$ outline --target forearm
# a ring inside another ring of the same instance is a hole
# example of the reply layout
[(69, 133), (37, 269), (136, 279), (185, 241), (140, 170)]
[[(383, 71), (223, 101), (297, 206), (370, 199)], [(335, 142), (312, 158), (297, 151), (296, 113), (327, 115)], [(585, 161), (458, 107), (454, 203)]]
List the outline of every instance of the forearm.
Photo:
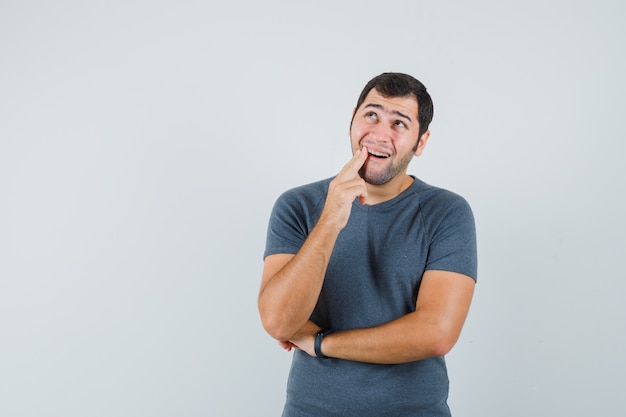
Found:
[(291, 258), (287, 264), (264, 281), (259, 294), (258, 304), (263, 325), (270, 335), (279, 340), (289, 340), (307, 321), (310, 317), (319, 297), (327, 267), (339, 230), (321, 221), (314, 227), (301, 248), (296, 255)]
[(447, 354), (458, 338), (459, 333), (454, 329), (444, 328), (441, 323), (436, 320), (429, 320), (414, 312), (385, 324), (376, 327), (351, 330), (333, 333), (324, 338), (322, 345), (322, 351), (325, 356), (355, 361), (382, 364), (395, 364), (415, 361)]
[(318, 220), (296, 255), (276, 255), (266, 258), (258, 302), (259, 310), (264, 327), (269, 334), (280, 341), (290, 340), (305, 324), (313, 312), (321, 291), (327, 267), (338, 235), (348, 222), (353, 202), (357, 197), (364, 204), (367, 194), (367, 188), (364, 181), (357, 173), (363, 165), (369, 153), (365, 151), (356, 151), (353, 157), (337, 176), (330, 182), (324, 206)]
[(447, 354), (457, 341), (468, 313), (476, 282), (472, 278), (454, 272), (430, 270), (425, 272), (421, 282), (415, 311), (380, 326), (334, 333), (323, 339), (322, 351), (325, 355), (338, 358), (374, 363), (404, 363)]

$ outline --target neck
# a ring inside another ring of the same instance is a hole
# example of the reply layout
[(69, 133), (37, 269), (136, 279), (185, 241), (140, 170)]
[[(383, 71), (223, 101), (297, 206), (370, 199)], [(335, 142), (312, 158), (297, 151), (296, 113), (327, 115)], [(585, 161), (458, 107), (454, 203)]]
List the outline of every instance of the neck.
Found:
[(367, 183), (368, 194), (366, 204), (369, 205), (374, 205), (393, 199), (410, 187), (414, 180), (413, 178), (405, 174), (403, 175), (398, 175), (387, 183), (380, 185), (375, 185)]

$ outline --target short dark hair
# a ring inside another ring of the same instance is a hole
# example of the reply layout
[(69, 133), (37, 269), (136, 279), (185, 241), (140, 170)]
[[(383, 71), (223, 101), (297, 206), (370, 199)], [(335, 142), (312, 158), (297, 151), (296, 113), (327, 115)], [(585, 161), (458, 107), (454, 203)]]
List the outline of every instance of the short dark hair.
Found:
[(369, 92), (375, 88), (378, 93), (385, 97), (403, 97), (412, 96), (416, 99), (418, 106), (418, 113), (417, 118), (419, 125), (418, 140), (428, 129), (429, 125), (432, 121), (434, 109), (432, 100), (425, 86), (418, 80), (408, 74), (387, 72), (380, 74), (369, 81), (365, 86), (358, 99), (355, 112), (359, 109)]

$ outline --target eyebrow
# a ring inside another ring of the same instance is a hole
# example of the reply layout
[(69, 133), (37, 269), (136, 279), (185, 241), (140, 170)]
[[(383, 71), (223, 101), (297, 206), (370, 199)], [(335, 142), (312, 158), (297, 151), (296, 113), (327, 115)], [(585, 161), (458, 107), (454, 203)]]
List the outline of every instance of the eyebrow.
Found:
[[(385, 111), (385, 107), (379, 104), (373, 103), (369, 103), (364, 106), (364, 109), (372, 107), (378, 109)], [(413, 123), (413, 120), (408, 116), (396, 110), (392, 110), (391, 113), (403, 118), (407, 119), (409, 122)]]

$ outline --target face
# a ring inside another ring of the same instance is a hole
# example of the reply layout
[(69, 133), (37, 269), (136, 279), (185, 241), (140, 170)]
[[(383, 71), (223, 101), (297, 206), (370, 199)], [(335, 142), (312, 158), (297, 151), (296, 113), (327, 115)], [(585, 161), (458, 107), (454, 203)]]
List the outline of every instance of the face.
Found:
[(360, 107), (355, 111), (350, 131), (351, 143), (353, 152), (366, 146), (370, 154), (360, 172), (361, 177), (367, 182), (374, 185), (383, 185), (396, 178), (403, 178), (409, 164), (413, 157), (421, 154), (430, 133), (425, 131), (418, 145), (419, 124), (417, 120), (418, 106), (415, 97), (383, 97), (375, 89), (371, 89)]

